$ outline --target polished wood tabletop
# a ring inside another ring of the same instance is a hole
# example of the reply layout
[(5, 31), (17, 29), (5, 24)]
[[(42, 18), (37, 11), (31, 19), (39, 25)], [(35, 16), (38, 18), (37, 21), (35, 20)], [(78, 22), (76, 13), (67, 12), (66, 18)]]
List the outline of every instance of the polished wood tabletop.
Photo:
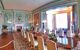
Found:
[[(4, 33), (4, 34), (0, 35), (0, 50), (14, 50), (13, 42), (10, 43), (9, 45), (6, 46), (5, 45), (8, 44), (11, 41), (13, 40), (13, 36), (12, 33)], [(4, 46), (5, 46), (5, 47)]]

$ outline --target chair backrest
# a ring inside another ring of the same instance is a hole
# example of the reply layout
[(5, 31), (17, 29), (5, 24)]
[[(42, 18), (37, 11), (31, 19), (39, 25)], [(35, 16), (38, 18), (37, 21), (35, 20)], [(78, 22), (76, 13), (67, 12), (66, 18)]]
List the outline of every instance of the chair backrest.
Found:
[(30, 42), (29, 32), (26, 32), (26, 39)]
[(38, 46), (38, 50), (44, 50), (44, 42), (42, 36), (37, 36)]
[(56, 50), (57, 48), (57, 46), (55, 42), (51, 40), (47, 40), (46, 42), (47, 46), (47, 50)]
[(31, 45), (33, 45), (33, 47), (35, 47), (34, 44), (34, 38), (32, 33), (29, 33), (29, 34)]

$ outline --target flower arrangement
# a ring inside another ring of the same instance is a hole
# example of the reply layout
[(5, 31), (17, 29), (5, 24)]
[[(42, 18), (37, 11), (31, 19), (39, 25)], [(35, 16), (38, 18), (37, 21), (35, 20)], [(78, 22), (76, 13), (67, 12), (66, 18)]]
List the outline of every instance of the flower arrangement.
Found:
[(56, 42), (57, 42), (57, 39), (55, 34), (53, 32), (52, 34), (48, 34), (50, 40), (52, 40)]
[(7, 25), (2, 25), (2, 29), (7, 29)]

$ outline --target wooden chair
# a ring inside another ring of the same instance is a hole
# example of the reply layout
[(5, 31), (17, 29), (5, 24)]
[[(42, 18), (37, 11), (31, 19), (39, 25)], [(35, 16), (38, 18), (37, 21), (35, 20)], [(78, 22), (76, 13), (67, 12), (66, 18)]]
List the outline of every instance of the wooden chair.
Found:
[[(26, 36), (27, 38), (30, 43), (30, 35), (28, 31), (26, 34)], [(33, 36), (33, 35), (32, 34), (32, 36)]]
[(32, 33), (29, 33), (30, 41), (32, 46), (34, 47), (34, 38)]
[(43, 43), (44, 45), (43, 40), (42, 36), (37, 36), (38, 46), (38, 50), (44, 50), (44, 49)]
[(47, 40), (46, 42), (47, 46), (47, 50), (57, 50), (57, 46), (55, 42), (51, 40)]
[(34, 37), (32, 33), (29, 33), (30, 40), (31, 44), (30, 48), (32, 49), (30, 50), (36, 50), (34, 42)]

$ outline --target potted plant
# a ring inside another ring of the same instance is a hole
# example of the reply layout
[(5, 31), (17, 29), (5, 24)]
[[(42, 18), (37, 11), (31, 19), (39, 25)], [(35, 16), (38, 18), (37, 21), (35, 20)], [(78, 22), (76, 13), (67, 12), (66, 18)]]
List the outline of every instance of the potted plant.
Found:
[(56, 42), (57, 42), (57, 39), (55, 34), (53, 33), (48, 35), (50, 40), (52, 40)]
[(2, 25), (2, 29), (7, 29), (7, 25)]
[(77, 45), (77, 43), (79, 39), (79, 35), (77, 34), (75, 34), (74, 38), (73, 36), (74, 43), (74, 47), (78, 46)]
[(79, 38), (78, 34), (77, 33), (74, 37), (76, 40), (77, 42)]
[(2, 32), (3, 34), (8, 32), (7, 25), (2, 25)]

